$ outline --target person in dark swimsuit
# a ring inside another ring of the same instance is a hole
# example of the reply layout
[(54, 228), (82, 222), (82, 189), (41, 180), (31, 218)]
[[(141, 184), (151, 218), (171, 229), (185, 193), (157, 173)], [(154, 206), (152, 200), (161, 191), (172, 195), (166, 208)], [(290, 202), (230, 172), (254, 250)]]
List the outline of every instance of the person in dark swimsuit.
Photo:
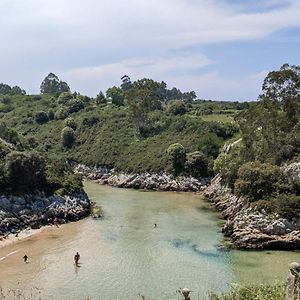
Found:
[(23, 258), (25, 263), (27, 263), (28, 258), (29, 257), (25, 254)]
[(80, 255), (77, 251), (74, 257), (74, 261), (76, 265), (79, 263)]

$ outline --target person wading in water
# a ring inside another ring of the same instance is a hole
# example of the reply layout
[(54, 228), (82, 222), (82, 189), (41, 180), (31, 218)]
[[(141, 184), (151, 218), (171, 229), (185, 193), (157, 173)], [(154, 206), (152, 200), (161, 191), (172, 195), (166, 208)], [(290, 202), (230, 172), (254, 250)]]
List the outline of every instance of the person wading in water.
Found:
[(29, 257), (25, 254), (23, 258), (25, 263), (27, 263), (28, 258)]
[(74, 257), (74, 261), (76, 265), (78, 265), (80, 257), (80, 255), (77, 251)]

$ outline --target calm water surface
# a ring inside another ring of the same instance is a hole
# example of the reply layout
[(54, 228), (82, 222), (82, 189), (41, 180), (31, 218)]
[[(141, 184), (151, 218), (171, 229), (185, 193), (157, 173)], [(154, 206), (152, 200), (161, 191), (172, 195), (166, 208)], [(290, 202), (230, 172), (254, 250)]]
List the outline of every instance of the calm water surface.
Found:
[[(38, 287), (41, 299), (127, 299), (131, 300), (142, 299), (141, 294), (148, 299), (180, 299), (175, 290), (188, 286), (192, 291), (192, 299), (207, 299), (210, 291), (223, 292), (229, 289), (230, 284), (273, 282), (285, 278), (289, 261), (300, 261), (300, 253), (273, 251), (254, 252), (244, 251), (227, 251), (220, 247), (223, 238), (220, 232), (220, 220), (218, 215), (210, 210), (208, 205), (200, 196), (188, 193), (148, 192), (118, 189), (87, 182), (85, 188), (91, 200), (104, 207), (105, 219), (97, 220), (90, 218), (58, 228), (54, 227), (17, 244), (0, 249), (0, 287), (24, 290), (29, 296), (33, 287)], [(72, 259), (77, 250), (81, 255), (81, 267), (74, 267)], [(24, 264), (21, 257), (27, 252), (31, 263)], [(155, 222), (158, 228), (152, 228)]]

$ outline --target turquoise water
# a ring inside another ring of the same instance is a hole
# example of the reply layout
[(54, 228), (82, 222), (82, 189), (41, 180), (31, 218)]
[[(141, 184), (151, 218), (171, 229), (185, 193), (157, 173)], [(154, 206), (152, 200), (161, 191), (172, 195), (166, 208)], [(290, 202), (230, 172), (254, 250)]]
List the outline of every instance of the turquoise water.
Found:
[[(179, 299), (178, 289), (188, 286), (192, 291), (192, 299), (207, 299), (209, 292), (225, 292), (231, 284), (272, 282), (285, 279), (289, 262), (296, 260), (300, 261), (300, 254), (293, 252), (270, 252), (228, 251), (220, 247), (223, 237), (220, 231), (220, 220), (218, 214), (214, 213), (200, 196), (189, 193), (147, 192), (114, 188), (86, 182), (85, 188), (91, 200), (102, 206), (105, 214), (103, 219), (88, 218), (79, 222), (46, 231), (25, 241), (0, 250), (0, 258), (10, 253), (14, 253), (0, 261), (0, 280), (1, 286), (20, 289), (28, 295), (33, 287), (38, 287), (38, 292), (43, 299), (142, 299), (142, 295), (147, 299)], [(81, 255), (81, 267), (74, 267), (72, 259), (77, 250)], [(23, 264), (20, 259), (26, 252), (30, 259), (30, 264)], [(157, 228), (153, 226), (156, 222)]]

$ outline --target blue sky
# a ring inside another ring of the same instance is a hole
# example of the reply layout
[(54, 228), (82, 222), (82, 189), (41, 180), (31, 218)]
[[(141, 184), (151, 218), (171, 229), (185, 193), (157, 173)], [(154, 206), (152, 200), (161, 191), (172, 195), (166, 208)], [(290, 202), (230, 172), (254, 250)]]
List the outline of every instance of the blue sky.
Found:
[(260, 92), (263, 79), (269, 71), (277, 69), (284, 63), (299, 64), (300, 42), (300, 0), (116, 0), (0, 0), (1, 45), (0, 50), (0, 81), (13, 85), (19, 85), (30, 93), (39, 93), (39, 86), (42, 80), (49, 72), (53, 72), (69, 84), (72, 90), (94, 96), (101, 90), (105, 91), (110, 86), (120, 84), (120, 78), (125, 74), (129, 75), (133, 80), (145, 77), (167, 82), (169, 88), (175, 86), (184, 91), (195, 90), (199, 98), (222, 100), (256, 100)]

